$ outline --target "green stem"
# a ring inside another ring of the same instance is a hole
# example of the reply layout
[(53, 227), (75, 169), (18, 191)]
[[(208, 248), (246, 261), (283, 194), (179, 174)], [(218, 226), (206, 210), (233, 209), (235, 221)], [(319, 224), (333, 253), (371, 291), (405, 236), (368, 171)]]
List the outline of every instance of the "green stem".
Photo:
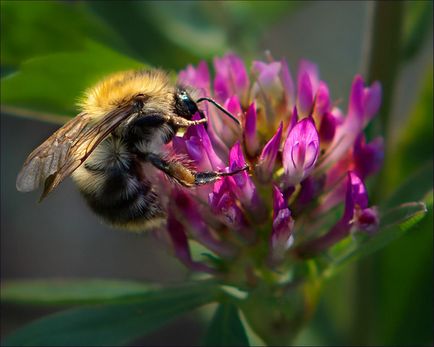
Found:
[(303, 267), (299, 270), (294, 269), (295, 272), (302, 271), (304, 275), (293, 282), (282, 285), (270, 285), (264, 282), (260, 282), (254, 289), (250, 290), (248, 297), (238, 303), (251, 329), (269, 346), (291, 346), (300, 331), (307, 323), (311, 319), (316, 307), (322, 283), (318, 276), (316, 267), (304, 262), (299, 264)]
[[(384, 166), (386, 168), (390, 151), (390, 115), (394, 93), (396, 79), (397, 79), (402, 56), (402, 34), (401, 30), (403, 21), (403, 2), (383, 1), (368, 2), (369, 16), (368, 15), (369, 23), (365, 41), (364, 61), (365, 65), (363, 69), (369, 83), (377, 80), (381, 82), (382, 86), (382, 104), (379, 116), (373, 120), (367, 130), (367, 135), (371, 138), (380, 134), (384, 135), (385, 143), (385, 161)], [(383, 182), (387, 179), (385, 175), (385, 170), (382, 170), (377, 177), (370, 196), (371, 204), (377, 204), (379, 199), (385, 194), (384, 190), (386, 186)]]
[(403, 10), (403, 2), (376, 1), (368, 3), (370, 25), (365, 38), (364, 60), (365, 65), (363, 69), (368, 82), (371, 83), (377, 79), (381, 82), (383, 90), (382, 106), (380, 112), (380, 116), (374, 124), (374, 129), (376, 134), (382, 133), (386, 139), (389, 131), (389, 122), (391, 107), (395, 84), (401, 59), (401, 46)]
[[(385, 145), (386, 163), (389, 150), (389, 140), (392, 103), (395, 85), (401, 60), (402, 40), (403, 2), (376, 1), (369, 3), (369, 24), (365, 43), (364, 72), (370, 84), (377, 79), (381, 82), (383, 91), (382, 100), (382, 105), (379, 116), (368, 129), (368, 138), (379, 134), (383, 134), (385, 139)], [(375, 258), (370, 258), (356, 265), (356, 277), (357, 281), (355, 297), (354, 318), (352, 330), (352, 344), (365, 345), (372, 343), (375, 330), (375, 311), (377, 306), (375, 300), (376, 289), (372, 279), (376, 270)], [(375, 204), (383, 194), (384, 182), (386, 178), (384, 170), (378, 177), (371, 192), (371, 203)]]

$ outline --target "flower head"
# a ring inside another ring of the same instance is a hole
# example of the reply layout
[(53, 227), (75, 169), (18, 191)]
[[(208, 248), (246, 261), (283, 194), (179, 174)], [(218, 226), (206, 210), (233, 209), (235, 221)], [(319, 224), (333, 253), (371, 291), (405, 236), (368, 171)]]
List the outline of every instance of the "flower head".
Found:
[[(214, 98), (239, 120), (240, 126), (214, 108), (204, 106), (203, 110), (208, 122), (206, 128), (202, 125), (191, 127), (182, 135), (175, 137), (172, 143), (172, 149), (176, 155), (185, 157), (196, 171), (238, 172), (233, 175), (226, 175), (214, 183), (189, 189), (170, 186), (171, 198), (166, 205), (169, 215), (167, 229), (177, 256), (188, 266), (196, 270), (220, 273), (229, 277), (238, 271), (234, 267), (245, 266), (251, 277), (260, 276), (267, 267), (272, 273), (276, 266), (287, 266), (290, 259), (316, 256), (355, 231), (371, 234), (376, 231), (379, 221), (377, 209), (369, 205), (364, 179), (380, 169), (383, 156), (382, 139), (375, 139), (367, 144), (362, 131), (378, 110), (381, 100), (381, 86), (376, 82), (367, 87), (361, 76), (356, 76), (353, 82), (346, 112), (333, 105), (328, 86), (320, 78), (317, 66), (307, 60), (300, 63), (295, 84), (286, 61), (254, 61), (249, 71), (240, 58), (232, 53), (220, 58), (214, 59), (215, 77), (211, 78), (207, 65), (202, 61), (197, 67), (189, 66), (179, 74), (179, 81), (199, 90), (201, 96)], [(191, 237), (215, 255), (202, 260), (192, 259), (188, 241)], [(344, 206), (341, 217), (330, 224), (329, 211), (340, 205)], [(246, 165), (250, 166), (250, 171), (236, 171)]]

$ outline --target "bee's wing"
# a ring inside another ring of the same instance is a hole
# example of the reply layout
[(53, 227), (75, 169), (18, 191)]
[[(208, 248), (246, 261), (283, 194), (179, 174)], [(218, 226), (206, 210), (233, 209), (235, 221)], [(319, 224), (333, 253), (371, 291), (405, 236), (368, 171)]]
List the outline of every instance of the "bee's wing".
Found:
[(60, 184), (62, 180), (68, 176), (82, 164), (102, 140), (106, 137), (124, 120), (132, 113), (132, 106), (126, 105), (117, 108), (96, 122), (92, 122), (92, 117), (84, 113), (78, 115), (69, 121), (30, 154), (26, 160), (17, 178), (16, 185), (17, 189), (22, 192), (28, 192), (36, 189), (43, 184), (44, 188), (40, 201), (44, 198), (54, 189)]

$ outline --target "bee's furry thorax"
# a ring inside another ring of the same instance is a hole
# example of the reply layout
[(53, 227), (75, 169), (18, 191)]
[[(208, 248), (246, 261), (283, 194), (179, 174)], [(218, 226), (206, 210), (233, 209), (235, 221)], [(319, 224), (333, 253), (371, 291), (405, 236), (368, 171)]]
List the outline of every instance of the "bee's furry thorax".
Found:
[(169, 114), (173, 112), (172, 108), (175, 88), (171, 83), (166, 73), (160, 70), (141, 70), (137, 71), (130, 71), (113, 74), (86, 91), (84, 98), (78, 103), (83, 112), (88, 114), (98, 119), (122, 104), (132, 102), (137, 95), (142, 95), (146, 102), (148, 112), (157, 111), (164, 114)]

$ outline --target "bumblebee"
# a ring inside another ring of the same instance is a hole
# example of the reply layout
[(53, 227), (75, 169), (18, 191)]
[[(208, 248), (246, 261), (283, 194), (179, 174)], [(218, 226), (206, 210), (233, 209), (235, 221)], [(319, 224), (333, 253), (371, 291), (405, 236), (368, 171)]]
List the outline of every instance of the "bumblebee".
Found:
[[(207, 122), (197, 103), (204, 101), (209, 101), (234, 120), (239, 121), (213, 100), (208, 98), (193, 100), (185, 87), (172, 84), (164, 70), (142, 70), (118, 73), (108, 77), (86, 92), (83, 100), (80, 104), (81, 112), (59, 129), (28, 156), (17, 178), (16, 187), (20, 192), (30, 192), (43, 185), (42, 200), (67, 177), (71, 175), (91, 209), (109, 223), (115, 226), (132, 230), (146, 230), (165, 221), (166, 216), (155, 181), (151, 179), (147, 164), (161, 171), (178, 184), (188, 188), (213, 182), (224, 176), (232, 175), (249, 168), (245, 167), (231, 172), (197, 172), (180, 159), (168, 153), (165, 145), (169, 143), (179, 130)], [(202, 119), (192, 121), (192, 117), (198, 111)]]

